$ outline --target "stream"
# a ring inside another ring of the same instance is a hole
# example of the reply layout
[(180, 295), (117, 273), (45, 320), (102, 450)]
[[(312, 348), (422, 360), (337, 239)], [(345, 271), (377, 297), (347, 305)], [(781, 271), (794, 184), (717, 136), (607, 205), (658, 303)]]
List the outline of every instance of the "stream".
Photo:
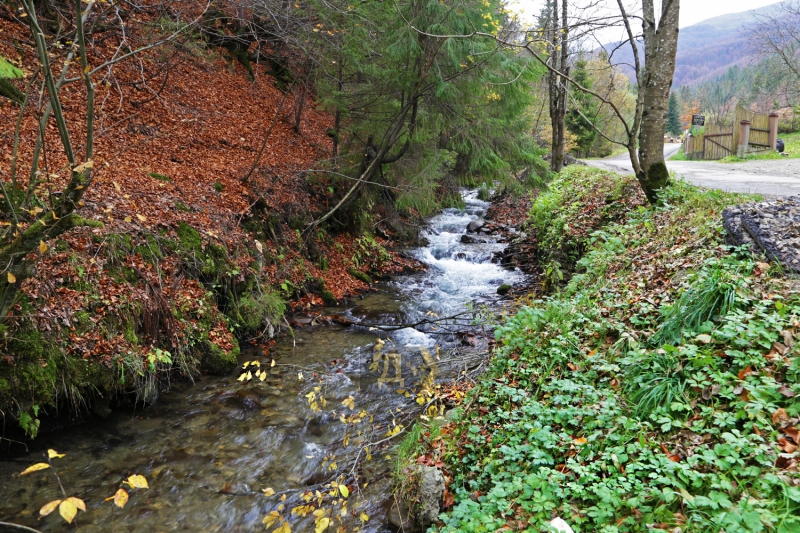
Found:
[[(290, 519), (291, 532), (314, 532), (314, 516), (290, 516), (291, 509), (304, 504), (303, 495), (332, 490), (325, 485), (335, 480), (349, 484), (348, 510), (343, 519), (348, 531), (385, 532), (391, 494), (392, 447), (402, 436), (376, 447), (373, 443), (386, 440), (387, 432), (409, 424), (402, 411), (415, 404), (412, 391), (423, 375), (451, 378), (466, 370), (467, 360), (456, 355), (471, 351), (479, 356), (486, 351), (486, 337), (470, 334), (471, 347), (458, 332), (481, 330), (469, 324), (469, 316), (436, 324), (436, 319), (472, 311), (497, 300), (496, 287), (523, 281), (524, 275), (491, 263), (492, 255), (505, 247), (494, 237), (481, 235), (481, 243), (461, 243), (468, 224), (485, 213), (490, 204), (477, 199), (476, 191), (464, 192), (465, 209), (449, 209), (430, 220), (425, 233), (428, 245), (407, 251), (428, 267), (426, 271), (376, 284), (378, 290), (347, 306), (321, 310), (322, 315), (335, 314), (373, 327), (309, 324), (281, 337), (267, 356), (257, 347), (243, 345), (240, 362), (259, 360), (266, 379), (239, 383), (239, 371), (229, 376), (201, 376), (192, 384), (177, 384), (151, 407), (114, 412), (106, 419), (95, 418), (80, 425), (40, 435), (26, 455), (0, 459), (0, 520), (22, 524), (43, 531), (114, 532), (205, 531), (244, 532), (265, 531), (262, 519), (272, 511)], [(15, 475), (42, 458), (42, 453), (50, 447), (67, 456), (53, 461), (66, 492), (86, 500), (87, 512), (80, 512), (71, 527), (56, 513), (39, 519), (39, 507), (62, 496), (50, 469), (20, 477)], [(131, 499), (122, 510), (107, 501), (131, 473), (146, 476), (150, 489), (129, 490)], [(378, 329), (427, 320), (431, 323), (392, 331)], [(374, 457), (354, 469), (355, 457), (364, 458), (368, 444)], [(261, 489), (271, 488), (276, 494), (267, 497)], [(330, 532), (339, 526), (338, 518), (331, 523)], [(402, 376), (396, 375), (395, 361), (401, 368)]]

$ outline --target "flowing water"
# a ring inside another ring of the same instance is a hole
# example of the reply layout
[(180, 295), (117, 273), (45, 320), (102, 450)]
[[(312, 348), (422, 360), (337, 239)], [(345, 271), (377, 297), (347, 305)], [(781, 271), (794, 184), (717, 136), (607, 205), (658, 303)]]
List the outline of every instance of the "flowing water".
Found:
[[(375, 456), (354, 470), (354, 458), (366, 456), (365, 445), (386, 439), (387, 432), (407, 422), (400, 411), (415, 403), (401, 391), (413, 389), (424, 369), (441, 366), (446, 377), (448, 356), (463, 343), (453, 332), (466, 330), (468, 320), (464, 316), (437, 324), (431, 322), (495, 300), (498, 285), (522, 281), (522, 275), (491, 263), (492, 254), (504, 247), (490, 238), (482, 244), (461, 244), (467, 223), (482, 215), (489, 205), (468, 192), (465, 210), (448, 209), (430, 221), (426, 234), (429, 245), (409, 252), (429, 267), (425, 272), (393, 279), (351, 306), (323, 311), (375, 326), (389, 327), (427, 321), (418, 327), (391, 330), (333, 325), (312, 325), (295, 330), (295, 338), (283, 337), (267, 356), (254, 347), (242, 349), (241, 362), (260, 360), (267, 379), (240, 384), (234, 376), (198, 378), (193, 386), (177, 386), (152, 406), (131, 412), (115, 411), (108, 417), (39, 436), (29, 454), (0, 460), (0, 521), (20, 523), (44, 531), (106, 532), (213, 531), (238, 532), (265, 531), (261, 519), (273, 510), (288, 518), (291, 509), (304, 503), (302, 495), (326, 490), (326, 484), (338, 479), (351, 485), (345, 524), (361, 526), (360, 513), (370, 516), (360, 531), (386, 532), (386, 516), (390, 502), (391, 448), (371, 445)], [(61, 495), (50, 469), (17, 478), (15, 474), (39, 460), (48, 447), (67, 455), (53, 460), (66, 492), (86, 500), (87, 513), (80, 512), (75, 526), (67, 526), (57, 512), (39, 519), (38, 508)], [(103, 500), (114, 494), (124, 479), (132, 473), (146, 476), (150, 489), (131, 490), (131, 499), (122, 510)], [(313, 517), (292, 516), (289, 522), (294, 532), (314, 531)], [(397, 377), (393, 360), (375, 359), (375, 353), (396, 353), (402, 375)], [(260, 491), (272, 488), (276, 494), (268, 498)], [(354, 473), (362, 490), (355, 490)], [(353, 406), (341, 404), (352, 396)]]

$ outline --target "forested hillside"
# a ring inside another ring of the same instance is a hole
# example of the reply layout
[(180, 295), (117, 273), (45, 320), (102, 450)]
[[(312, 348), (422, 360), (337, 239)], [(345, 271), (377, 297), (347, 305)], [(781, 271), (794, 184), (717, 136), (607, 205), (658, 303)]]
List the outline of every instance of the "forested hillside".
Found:
[[(755, 24), (759, 18), (776, 14), (780, 1), (775, 4), (747, 11), (714, 17), (680, 30), (679, 41), (673, 87), (679, 87), (713, 79), (723, 74), (732, 66), (744, 67), (752, 61), (752, 49), (746, 29)], [(629, 66), (634, 63), (633, 54), (630, 47), (620, 47), (613, 55), (612, 63), (621, 66), (630, 77), (633, 73)], [(606, 45), (606, 50), (610, 52), (616, 48), (617, 43)]]

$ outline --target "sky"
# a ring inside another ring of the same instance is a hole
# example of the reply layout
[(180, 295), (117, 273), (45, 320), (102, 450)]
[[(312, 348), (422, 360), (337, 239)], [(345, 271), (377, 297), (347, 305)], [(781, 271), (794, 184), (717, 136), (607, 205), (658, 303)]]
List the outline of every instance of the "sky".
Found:
[(776, 3), (776, 0), (693, 0), (681, 2), (680, 27), (690, 26), (697, 23), (710, 18), (725, 14), (745, 11), (765, 6)]
[[(680, 27), (682, 28), (696, 24), (707, 19), (722, 15), (750, 10), (780, 2), (780, 0), (682, 0), (680, 8)], [(510, 9), (519, 12), (523, 21), (534, 21), (541, 11), (546, 0), (509, 0)], [(606, 4), (603, 9), (607, 9), (614, 13), (619, 13), (616, 0), (567, 0), (571, 12), (576, 8), (596, 4)], [(597, 41), (605, 43), (619, 41), (625, 38), (624, 30), (619, 28), (600, 31), (595, 34)], [(642, 4), (637, 0), (624, 0), (625, 5), (631, 7)], [(661, 0), (655, 0), (656, 12), (660, 12)]]

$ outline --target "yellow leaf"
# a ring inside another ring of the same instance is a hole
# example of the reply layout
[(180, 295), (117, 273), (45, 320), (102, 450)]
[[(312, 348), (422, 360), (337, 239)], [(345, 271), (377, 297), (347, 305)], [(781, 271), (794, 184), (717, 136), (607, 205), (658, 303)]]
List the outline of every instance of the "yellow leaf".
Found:
[(40, 253), (44, 253), (47, 251), (48, 247), (44, 241), (40, 241), (39, 248)]
[(45, 469), (49, 468), (51, 466), (47, 463), (37, 463), (29, 467), (19, 474), (22, 475), (26, 475), (26, 474)]
[(345, 485), (341, 484), (338, 487), (339, 492), (343, 498), (348, 498), (349, 496), (349, 490)]
[(291, 533), (291, 529), (288, 523), (289, 522), (282, 522), (284, 523), (272, 532), (275, 533)]
[(144, 215), (138, 214), (136, 214), (137, 220), (138, 218), (141, 222), (145, 222), (147, 219)]
[(260, 368), (260, 361), (255, 360), (250, 363), (255, 366)]
[(121, 192), (121, 187), (117, 182), (113, 182), (115, 189), (119, 192)]
[(86, 511), (86, 507), (85, 503), (82, 499), (75, 497), (70, 497), (66, 500), (72, 502), (76, 507), (77, 508), (85, 512)]
[(88, 64), (84, 69), (84, 71), (83, 69), (84, 74), (88, 74), (90, 70), (90, 68)]
[(260, 380), (263, 381), (265, 380), (267, 376), (266, 371), (262, 371), (259, 376)]
[(303, 379), (303, 374), (304, 373), (300, 372), (298, 374), (298, 380), (302, 381)]
[(71, 523), (76, 515), (78, 510), (76, 506), (71, 500), (65, 500), (60, 503), (59, 508), (59, 512), (66, 522)]
[(12, 284), (16, 283), (16, 277), (10, 272), (8, 272), (7, 275), (8, 283), (10, 283)]
[(144, 476), (136, 474), (138, 475), (132, 475), (128, 478), (126, 482), (133, 488), (149, 488), (147, 481)]
[(270, 488), (261, 489), (265, 496), (271, 496), (275, 494), (275, 491), (271, 488)]
[(326, 517), (324, 517), (319, 520), (316, 525), (315, 532), (316, 533), (321, 533), (327, 529), (330, 523), (330, 519)]
[(276, 361), (274, 359), (271, 361), (271, 365), (269, 366), (274, 367), (276, 365)]
[(249, 380), (253, 378), (251, 377), (253, 377), (251, 372), (249, 370), (246, 375), (246, 379)]
[(128, 501), (129, 497), (128, 492), (121, 487), (115, 494), (113, 498), (114, 504), (121, 508), (125, 506)]
[(125, 217), (124, 220), (126, 222), (132, 222), (132, 221), (131, 217), (127, 216), (129, 217)]
[(236, 380), (242, 382), (246, 377), (246, 373), (243, 372)]
[(46, 516), (52, 513), (59, 505), (63, 501), (59, 499), (60, 500), (54, 500), (48, 503), (41, 508), (39, 512), (41, 516)]
[(61, 458), (65, 456), (65, 454), (60, 454), (56, 451), (52, 449), (48, 449), (48, 457), (51, 458)]
[(74, 173), (81, 173), (88, 169), (94, 168), (93, 167), (93, 160), (89, 160), (84, 163), (73, 168)]
[(247, 368), (250, 364), (251, 362), (249, 361), (247, 361), (243, 363), (243, 368)]
[(369, 519), (369, 516), (365, 513), (362, 512), (359, 517), (362, 523), (366, 523)]
[(351, 395), (343, 401), (342, 400), (342, 405), (352, 410), (354, 409), (354, 397)]
[(54, 220), (58, 220), (61, 218), (59, 217), (54, 213), (56, 212), (52, 212), (52, 217)]

